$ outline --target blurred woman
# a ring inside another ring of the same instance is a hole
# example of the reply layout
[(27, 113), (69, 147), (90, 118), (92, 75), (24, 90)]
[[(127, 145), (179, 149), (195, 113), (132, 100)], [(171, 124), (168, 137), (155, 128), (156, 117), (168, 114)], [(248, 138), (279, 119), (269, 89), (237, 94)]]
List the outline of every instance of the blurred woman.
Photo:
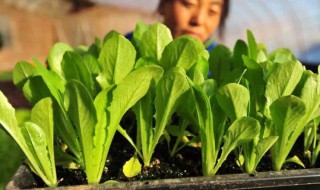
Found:
[(219, 35), (222, 38), (225, 23), (229, 10), (229, 0), (160, 0), (157, 11), (163, 16), (163, 22), (171, 31), (174, 38), (184, 35), (189, 35), (199, 39), (205, 44), (208, 50), (212, 49), (215, 45), (213, 34), (214, 35), (217, 30)]
[[(205, 45), (207, 50), (210, 51), (216, 44), (213, 36), (217, 30), (219, 37), (223, 37), (223, 33), (226, 20), (229, 10), (229, 0), (160, 0), (157, 10), (159, 14), (163, 17), (163, 22), (171, 31), (173, 38), (175, 38), (184, 35), (188, 35), (197, 38), (202, 41)], [(127, 39), (132, 39), (132, 32), (126, 35)]]

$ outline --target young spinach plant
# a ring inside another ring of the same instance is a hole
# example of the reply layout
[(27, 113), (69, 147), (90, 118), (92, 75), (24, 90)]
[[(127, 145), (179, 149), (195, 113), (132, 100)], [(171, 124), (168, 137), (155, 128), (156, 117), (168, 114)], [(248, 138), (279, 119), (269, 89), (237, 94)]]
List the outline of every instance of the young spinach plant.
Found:
[(30, 121), (24, 122), (19, 127), (15, 114), (15, 110), (8, 101), (4, 95), (0, 90), (0, 123), (3, 127), (12, 137), (17, 143), (20, 147), (26, 156), (28, 160), (26, 161), (31, 168), (48, 186), (53, 187), (58, 186), (57, 180), (55, 164), (54, 153), (54, 147), (53, 110), (52, 101), (50, 98), (46, 98), (39, 101), (33, 108), (31, 112), (31, 117)]

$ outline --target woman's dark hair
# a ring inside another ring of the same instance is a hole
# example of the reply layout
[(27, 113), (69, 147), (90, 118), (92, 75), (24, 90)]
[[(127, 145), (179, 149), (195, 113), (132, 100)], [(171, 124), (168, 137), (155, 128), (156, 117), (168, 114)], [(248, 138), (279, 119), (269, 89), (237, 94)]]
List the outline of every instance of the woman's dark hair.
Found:
[[(222, 12), (221, 16), (218, 30), (218, 34), (220, 38), (224, 38), (223, 37), (225, 26), (226, 20), (228, 16), (229, 12), (230, 2), (230, 0), (224, 0), (224, 3), (222, 8)], [(161, 8), (164, 4), (165, 3), (169, 1), (173, 1), (171, 0), (160, 0), (159, 4), (157, 8), (157, 12), (161, 14)]]
[(229, 12), (230, 2), (229, 0), (224, 0), (224, 2), (222, 10), (222, 14), (220, 20), (218, 31), (219, 32), (218, 34), (220, 38), (223, 38), (225, 26), (226, 20), (228, 16)]

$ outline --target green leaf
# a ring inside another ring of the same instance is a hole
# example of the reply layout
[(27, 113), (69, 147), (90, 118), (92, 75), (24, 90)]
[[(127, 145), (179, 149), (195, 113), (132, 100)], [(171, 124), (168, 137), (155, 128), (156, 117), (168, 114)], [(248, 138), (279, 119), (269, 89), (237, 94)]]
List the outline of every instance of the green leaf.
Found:
[(205, 79), (207, 78), (209, 70), (209, 65), (208, 60), (201, 56), (200, 57), (199, 55), (198, 60), (196, 67), (202, 74)]
[[(238, 166), (239, 166), (246, 171), (244, 172), (251, 174), (255, 172), (255, 157), (256, 159), (255, 149), (259, 139), (259, 136), (256, 136), (253, 140), (243, 144), (241, 147), (236, 150), (237, 162)], [(240, 157), (243, 157), (243, 162), (241, 161)]]
[(318, 159), (320, 151), (320, 142), (318, 141), (312, 152), (311, 161), (311, 165), (314, 166), (315, 166), (316, 163)]
[(259, 140), (258, 144), (255, 147), (255, 154), (254, 167), (250, 170), (252, 171), (246, 171), (250, 173), (256, 172), (255, 171), (257, 166), (262, 158), (266, 153), (274, 144), (278, 139), (278, 136), (269, 136), (263, 139)]
[[(41, 164), (38, 157), (37, 159), (37, 152), (34, 152), (34, 146), (30, 145), (31, 141), (42, 141), (46, 139), (43, 135), (43, 131), (38, 127), (34, 130), (39, 130), (33, 135), (42, 135), (43, 137), (42, 139), (37, 137), (35, 139), (31, 139), (24, 135), (24, 128), (20, 128), (15, 117), (15, 111), (2, 92), (0, 90), (0, 125), (3, 126), (6, 131), (10, 134), (20, 147), (29, 160), (36, 173), (44, 180), (47, 185), (53, 186), (57, 184), (53, 181), (49, 181), (51, 180), (46, 178), (51, 176), (45, 176), (42, 162)], [(46, 148), (39, 154), (49, 155)], [(46, 167), (50, 161), (46, 160), (41, 160)], [(41, 149), (42, 145), (46, 146), (46, 142), (40, 143), (40, 147), (35, 147)], [(46, 172), (52, 171), (49, 166)], [(48, 158), (46, 155), (43, 159)], [(36, 142), (36, 146), (37, 146), (37, 142)], [(32, 130), (34, 129), (29, 129)]]
[(156, 93), (155, 104), (156, 112), (155, 117), (156, 123), (154, 137), (152, 147), (150, 151), (152, 152), (156, 146), (160, 138), (163, 133), (168, 121), (178, 106), (182, 103), (181, 98), (184, 93), (190, 88), (186, 76), (185, 71), (180, 67), (174, 67), (166, 72), (160, 81), (156, 88)]
[(129, 178), (133, 177), (137, 175), (141, 172), (141, 165), (137, 157), (138, 156), (134, 156), (130, 158), (130, 160), (125, 163), (123, 167), (123, 172), (125, 176)]
[(212, 79), (208, 79), (203, 83), (203, 87), (202, 87), (207, 95), (209, 97), (217, 92), (218, 88), (217, 87), (216, 81)]
[(66, 112), (65, 107), (60, 107), (62, 106), (54, 102), (54, 119), (55, 133), (67, 146), (68, 153), (70, 151), (75, 158), (71, 161), (76, 161), (79, 165), (83, 166), (83, 157), (82, 153), (80, 149), (80, 145), (76, 131), (70, 120), (70, 119)]
[(32, 125), (28, 127), (35, 128), (30, 130), (36, 130), (39, 134), (37, 127), (40, 127), (42, 132), (44, 136), (39, 137), (41, 138), (45, 138), (46, 144), (47, 142), (46, 149), (46, 154), (44, 154), (45, 163), (46, 161), (47, 163), (47, 158), (48, 156), (49, 158), (50, 165), (42, 168), (44, 168), (44, 172), (48, 178), (56, 184), (57, 182), (56, 172), (55, 165), (54, 142), (54, 120), (53, 118), (54, 114), (53, 107), (53, 103), (51, 98), (46, 98), (42, 99), (32, 108), (31, 113), (31, 121), (37, 125)]
[(85, 171), (87, 175), (88, 179), (88, 183), (92, 184), (93, 183), (99, 183), (100, 179), (101, 178), (97, 178), (97, 174), (96, 165), (93, 158), (93, 148), (94, 150), (93, 138), (97, 121), (96, 111), (94, 106), (93, 101), (89, 92), (80, 82), (73, 80), (69, 81), (66, 86), (65, 97), (65, 105), (69, 116), (72, 122), (75, 127), (80, 140), (80, 145), (84, 155)]
[(198, 51), (197, 47), (192, 39), (185, 37), (181, 37), (176, 39), (171, 42), (164, 48), (162, 58), (161, 56), (160, 65), (166, 70), (168, 70), (173, 67), (181, 67), (187, 72), (191, 67), (197, 63), (198, 57)]
[(79, 45), (75, 47), (74, 52), (80, 55), (82, 55), (86, 53), (88, 51), (89, 47), (84, 45)]
[[(0, 125), (2, 125), (6, 131), (10, 134), (20, 147), (29, 160), (33, 169), (35, 170), (36, 174), (40, 176), (48, 186), (55, 186), (57, 185), (54, 162), (52, 151), (48, 146), (48, 141), (46, 141), (46, 135), (40, 127), (33, 123), (26, 123), (21, 129), (18, 125), (15, 115), (15, 111), (1, 91), (0, 92)], [(48, 133), (50, 133), (50, 126), (48, 126), (47, 137), (52, 136)], [(37, 115), (34, 113), (37, 112), (38, 107), (36, 104), (33, 115)], [(41, 104), (46, 100), (38, 102)], [(46, 118), (46, 113), (42, 118)], [(47, 112), (50, 113), (50, 108)]]
[(136, 102), (146, 95), (151, 85), (154, 81), (158, 81), (160, 77), (161, 78), (163, 71), (161, 67), (154, 65), (148, 65), (150, 66), (145, 66), (133, 71), (128, 75), (117, 85), (113, 87), (106, 89), (98, 94), (94, 102), (97, 112), (98, 118), (98, 122), (96, 127), (94, 145), (95, 143), (94, 159), (97, 165), (97, 176), (101, 176), (104, 166), (107, 155), (113, 138), (118, 126), (119, 126), (121, 119), (127, 110), (137, 103)]
[(69, 51), (65, 52), (65, 53), (63, 57), (62, 64), (62, 69), (65, 77), (67, 81), (73, 80), (71, 79), (77, 80), (83, 84), (89, 91), (92, 97), (93, 96), (95, 95), (94, 83), (90, 73), (89, 70), (85, 64), (85, 63), (81, 56), (73, 52)]
[[(180, 130), (181, 126), (179, 125), (170, 125), (166, 127), (166, 131), (171, 135), (176, 137), (180, 135)], [(187, 131), (184, 132), (187, 133)]]
[(93, 55), (88, 53), (84, 55), (83, 56), (84, 62), (92, 76), (92, 77), (96, 77), (99, 74), (100, 70), (97, 58)]
[(209, 65), (209, 69), (211, 73), (210, 77), (217, 81), (218, 86), (220, 86), (230, 81), (234, 78), (234, 76), (230, 76), (230, 72), (232, 71), (232, 64), (231, 53), (228, 47), (227, 47), (223, 45), (219, 44), (210, 51)]
[(48, 57), (48, 64), (51, 70), (57, 74), (61, 77), (63, 76), (61, 66), (61, 62), (63, 58), (64, 53), (67, 51), (71, 51), (73, 50), (68, 44), (61, 42), (59, 42), (55, 44), (51, 47)]
[(151, 57), (140, 57), (135, 64), (134, 68), (136, 69), (147, 65), (153, 65), (158, 64), (158, 61), (155, 59)]
[(184, 103), (179, 106), (178, 105), (177, 111), (176, 109), (178, 115), (187, 120), (190, 124), (190, 126), (194, 132), (197, 132), (199, 129), (198, 122), (196, 114), (195, 103), (195, 101), (188, 101), (194, 99), (194, 96), (191, 90), (188, 90), (184, 96), (183, 94)]
[(272, 52), (268, 55), (268, 60), (270, 60), (275, 63), (281, 63), (279, 64), (284, 63), (290, 61), (295, 61), (296, 59), (292, 52), (288, 49), (284, 48), (281, 48), (277, 49)]
[(144, 165), (149, 165), (151, 160), (152, 152), (150, 155), (150, 149), (152, 145), (152, 140), (154, 136), (153, 122), (154, 108), (155, 89), (153, 86), (146, 95), (138, 101), (136, 105), (133, 108), (134, 111), (136, 115), (137, 125), (137, 146), (141, 147), (142, 151), (142, 157)]
[(20, 132), (20, 128), (18, 125), (18, 123), (15, 116), (15, 110), (9, 102), (5, 95), (0, 90), (0, 123), (4, 128), (14, 139), (19, 145), (22, 149), (26, 146), (22, 140), (22, 138)]
[(51, 98), (45, 98), (41, 100), (32, 108), (31, 113), (31, 121), (37, 125), (41, 128), (45, 136), (48, 145), (47, 150), (48, 148), (50, 158), (51, 158), (53, 163), (52, 163), (54, 166), (54, 144), (53, 146), (54, 140), (54, 123), (53, 114), (54, 116), (53, 109), (53, 103)]
[(317, 112), (318, 108), (319, 110), (320, 100), (320, 78), (315, 74), (310, 71), (304, 71), (301, 79), (295, 90), (294, 94), (301, 98), (301, 100), (305, 103), (307, 110), (308, 122), (315, 117), (312, 116)]
[(208, 62), (204, 57), (200, 56), (199, 55), (196, 65), (195, 65), (189, 70), (187, 74), (191, 80), (195, 83), (200, 85), (203, 84), (208, 75), (209, 70), (209, 66)]
[(213, 95), (209, 96), (210, 99), (210, 103), (212, 110), (214, 133), (216, 145), (216, 151), (220, 151), (220, 147), (222, 143), (223, 137), (225, 135), (226, 131), (229, 126), (227, 123), (228, 118), (226, 114), (219, 105), (217, 98)]
[(62, 99), (61, 94), (64, 93), (65, 83), (65, 81), (60, 77), (56, 73), (46, 69), (43, 64), (38, 61), (39, 60), (34, 59), (34, 61), (36, 65), (36, 74), (34, 75), (40, 75), (45, 83), (47, 87), (50, 91), (50, 93), (55, 100), (60, 104), (62, 104)]
[(94, 100), (94, 104), (97, 115), (97, 123), (95, 127), (95, 131), (93, 139), (93, 143), (95, 147), (94, 149), (93, 156), (92, 154), (93, 159), (97, 165), (96, 168), (98, 170), (97, 175), (98, 178), (102, 173), (104, 167), (105, 161), (105, 159), (107, 155), (109, 147), (105, 146), (106, 141), (108, 140), (107, 137), (108, 136), (107, 123), (109, 119), (106, 110), (109, 103), (108, 100), (109, 93), (114, 89), (114, 86), (112, 86), (106, 89), (105, 89), (99, 93), (98, 94)]
[(198, 124), (200, 128), (201, 145), (202, 159), (202, 169), (203, 175), (207, 176), (212, 174), (211, 171), (213, 168), (215, 164), (217, 155), (215, 142), (214, 131), (214, 127), (212, 111), (209, 99), (204, 90), (198, 86), (194, 85), (191, 82), (192, 88), (193, 86), (192, 90), (194, 97), (196, 110), (197, 114)]
[(303, 68), (300, 62), (296, 61), (288, 61), (290, 62), (280, 63), (275, 63), (273, 71), (269, 76), (267, 80), (265, 96), (267, 101), (266, 112), (267, 116), (269, 115), (268, 113), (268, 109), (271, 104), (280, 97), (285, 96), (292, 94), (292, 93), (300, 80), (303, 72)]
[(140, 44), (140, 50), (141, 56), (150, 57), (152, 57), (159, 61), (161, 57), (165, 47), (166, 47), (168, 43), (172, 41), (172, 37), (169, 28), (165, 26), (166, 25), (159, 23), (158, 23), (151, 25), (143, 34)]
[(187, 74), (188, 77), (196, 84), (200, 85), (204, 83), (205, 79), (203, 75), (199, 69), (195, 67), (192, 67)]
[(258, 51), (257, 44), (255, 38), (253, 34), (250, 30), (247, 30), (247, 34), (248, 48), (248, 54), (249, 58), (254, 59), (252, 60), (257, 60)]
[(294, 143), (302, 132), (305, 125), (299, 125), (306, 113), (306, 106), (300, 98), (291, 95), (289, 96), (285, 96), (278, 99), (270, 106), (270, 111), (272, 119), (274, 123), (274, 130), (273, 134), (279, 136), (278, 140), (272, 148), (272, 154), (273, 170), (279, 171), (281, 168)]
[(135, 150), (139, 155), (141, 158), (142, 156), (142, 154), (141, 154), (139, 149), (135, 144), (133, 140), (126, 131), (127, 130), (123, 129), (120, 125), (117, 127), (117, 130), (130, 144)]
[(114, 30), (112, 30), (106, 34), (103, 39), (103, 44), (104, 44), (109, 40), (122, 34), (120, 34), (120, 33)]
[(275, 125), (275, 133), (277, 136), (278, 134), (281, 141), (285, 139), (282, 138), (286, 138), (290, 137), (290, 133), (293, 132), (298, 123), (305, 114), (306, 113), (306, 109), (305, 105), (300, 98), (291, 95), (289, 96), (285, 96), (278, 99), (270, 106), (271, 115), (274, 123)]
[[(95, 60), (96, 62), (97, 60), (97, 59), (99, 56), (101, 50), (102, 44), (101, 40), (97, 38), (95, 38), (95, 42), (89, 46), (89, 48), (85, 55), (89, 55), (93, 57)], [(98, 68), (99, 70), (99, 67)]]
[[(159, 80), (162, 77), (163, 71), (161, 67), (154, 65), (148, 65), (150, 66), (145, 66), (133, 71), (123, 80), (120, 82), (112, 93), (113, 94), (113, 98), (110, 106), (110, 110), (114, 109), (121, 112), (119, 113), (125, 114), (126, 110), (133, 106), (136, 102), (144, 96), (149, 89), (152, 83)], [(126, 104), (123, 102), (127, 102)]]
[[(37, 102), (43, 98), (52, 96), (50, 91), (46, 85), (42, 77), (40, 76), (33, 76), (27, 81), (26, 82), (22, 89), (25, 97), (32, 105), (36, 104)], [(39, 90), (40, 89), (42, 90)]]
[(244, 86), (234, 83), (230, 83), (226, 85), (225, 85), (219, 89), (217, 94), (216, 97), (218, 101), (219, 104), (226, 114), (230, 117), (233, 122), (237, 119), (248, 115), (248, 109), (250, 97), (249, 90), (244, 87)]
[[(197, 54), (198, 54), (198, 58), (200, 58), (200, 57), (206, 60), (208, 60), (210, 55), (209, 56), (209, 52), (206, 50), (206, 46), (203, 43), (203, 42), (196, 38), (188, 36), (183, 36), (180, 38), (186, 38), (194, 42), (192, 43), (195, 45)], [(208, 73), (204, 74), (207, 75), (207, 74)]]
[[(236, 163), (239, 167), (243, 167), (244, 163), (245, 163), (245, 159), (243, 154), (241, 154), (237, 157), (236, 162)], [(248, 173), (247, 170), (246, 172)]]
[(260, 130), (260, 125), (258, 121), (256, 119), (248, 117), (241, 117), (243, 118), (239, 118), (233, 122), (231, 126), (229, 127), (225, 136), (224, 137), (224, 147), (233, 146), (237, 146), (245, 142), (247, 142), (254, 139), (254, 137), (258, 135)]
[(250, 115), (254, 117), (257, 115), (257, 111), (258, 111), (262, 110), (265, 104), (265, 96), (264, 98), (265, 88), (266, 84), (265, 83), (263, 70), (262, 66), (252, 59), (244, 55), (242, 57), (245, 65), (247, 69), (246, 70), (244, 77), (249, 81), (250, 97)]
[(230, 153), (232, 151), (240, 145), (244, 143), (246, 143), (252, 140), (258, 136), (259, 134), (260, 129), (260, 125), (258, 121), (256, 119), (248, 117), (243, 117), (234, 121), (230, 127), (229, 127), (225, 136), (224, 137), (224, 144), (222, 150), (221, 155), (216, 165), (209, 174), (214, 175), (221, 166), (222, 164)]
[(242, 57), (247, 70), (245, 76), (248, 80), (249, 82), (251, 94), (254, 94), (258, 99), (264, 93), (265, 89), (265, 84), (263, 71), (262, 66), (255, 61), (246, 56), (244, 56)]
[(295, 163), (299, 165), (304, 168), (305, 168), (305, 167), (304, 163), (300, 160), (300, 158), (295, 155), (295, 156), (292, 157), (287, 159), (285, 162), (287, 163), (290, 162)]
[(244, 56), (248, 56), (248, 48), (246, 43), (242, 40), (237, 40), (233, 50), (233, 56), (232, 54), (234, 62), (234, 63), (238, 65), (240, 68), (244, 69), (244, 60), (241, 58)]
[[(110, 103), (110, 107), (108, 107), (108, 112), (118, 116), (119, 117), (110, 117), (110, 121), (108, 125), (114, 130), (114, 127), (117, 127), (123, 114), (130, 108), (139, 100), (144, 96), (145, 96), (151, 85), (153, 80), (158, 80), (162, 75), (162, 70), (159, 66), (153, 65), (149, 65), (151, 66), (146, 66), (136, 70), (132, 72), (111, 92), (113, 94), (107, 98), (113, 101)], [(120, 114), (114, 114), (118, 112)], [(117, 124), (117, 126), (113, 125)]]
[(258, 51), (257, 60), (255, 60), (259, 63), (265, 62), (268, 61), (267, 53), (265, 51), (261, 50)]
[(50, 155), (48, 151), (48, 142), (45, 135), (43, 130), (37, 125), (31, 122), (25, 122), (21, 129), (21, 132), (26, 143), (27, 148), (30, 153), (35, 157), (36, 161), (37, 162), (32, 162), (34, 161), (30, 160), (32, 166), (35, 170), (35, 171), (47, 185), (52, 187), (57, 186), (56, 174), (54, 169), (55, 165), (54, 158), (50, 156), (48, 155)]
[(118, 184), (119, 182), (115, 180), (109, 180), (103, 183), (104, 184)]
[(263, 139), (259, 140), (258, 144), (257, 144), (255, 149), (257, 157), (256, 155), (256, 163), (258, 163), (265, 154), (273, 145), (278, 139), (280, 137), (276, 136), (269, 136)]
[(113, 84), (117, 84), (123, 80), (133, 68), (135, 61), (136, 56), (136, 52), (132, 44), (126, 39), (120, 35), (114, 35), (113, 37), (106, 41), (101, 50), (98, 60), (101, 71), (97, 79), (101, 87), (104, 89), (112, 85)]
[(30, 120), (31, 109), (30, 111), (30, 109), (20, 108), (18, 109), (16, 109), (15, 113), (17, 121), (18, 121), (18, 125), (20, 126), (23, 122)]
[(16, 87), (20, 89), (22, 89), (24, 85), (27, 81), (35, 72), (35, 67), (29, 63), (24, 61), (23, 61), (16, 63), (13, 73), (13, 81)]
[(304, 152), (308, 151), (310, 149), (312, 144), (314, 144), (315, 137), (316, 139), (318, 125), (314, 126), (315, 125), (315, 121), (309, 123), (305, 126), (304, 133)]
[(138, 49), (139, 51), (138, 51), (139, 53), (137, 54), (140, 54), (140, 50), (141, 43), (143, 35), (148, 29), (149, 27), (150, 26), (144, 23), (145, 22), (138, 21), (134, 30), (132, 40), (131, 40), (137, 51)]
[[(172, 157), (179, 151), (183, 148), (188, 145), (192, 147), (192, 146), (196, 146), (198, 142), (200, 142), (199, 136), (197, 136), (193, 134), (186, 130), (189, 124), (188, 120), (183, 118), (179, 125), (174, 127), (176, 129), (173, 129), (175, 134), (172, 134), (170, 131), (170, 127), (173, 125), (169, 125), (166, 129), (164, 133), (166, 138), (166, 136), (169, 136), (165, 139), (167, 139), (168, 145), (170, 152), (170, 157)], [(177, 137), (173, 146), (173, 148), (170, 148), (170, 143), (171, 139), (170, 135), (176, 136)], [(191, 137), (191, 140), (188, 138)]]

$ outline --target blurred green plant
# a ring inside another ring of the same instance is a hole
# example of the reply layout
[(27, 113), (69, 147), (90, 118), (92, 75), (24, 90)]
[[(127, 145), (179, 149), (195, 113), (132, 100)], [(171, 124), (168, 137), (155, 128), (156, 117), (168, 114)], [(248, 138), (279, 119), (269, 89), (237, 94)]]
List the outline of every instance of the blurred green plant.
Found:
[(0, 73), (0, 81), (5, 81), (12, 80), (12, 76), (13, 78), (12, 73), (13, 72), (2, 72), (4, 73)]

